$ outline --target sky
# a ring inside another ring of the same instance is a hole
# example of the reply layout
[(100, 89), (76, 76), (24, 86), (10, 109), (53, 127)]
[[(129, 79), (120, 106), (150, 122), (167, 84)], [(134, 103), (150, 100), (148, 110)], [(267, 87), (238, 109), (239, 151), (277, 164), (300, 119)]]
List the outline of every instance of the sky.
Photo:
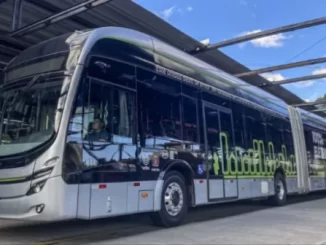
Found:
[[(134, 0), (138, 4), (157, 15), (177, 28), (199, 41), (209, 39), (210, 44), (239, 36), (282, 26), (325, 16), (326, 0), (316, 0), (312, 1), (304, 0), (200, 0)], [(262, 38), (219, 49), (224, 53), (251, 69), (255, 69), (287, 63), (326, 56), (326, 25), (309, 28)], [(283, 85), (288, 89), (306, 101), (313, 101), (326, 93), (326, 79), (312, 80), (293, 84)], [(262, 75), (269, 80), (273, 81), (315, 74), (326, 73), (326, 63), (310, 66), (273, 72)]]

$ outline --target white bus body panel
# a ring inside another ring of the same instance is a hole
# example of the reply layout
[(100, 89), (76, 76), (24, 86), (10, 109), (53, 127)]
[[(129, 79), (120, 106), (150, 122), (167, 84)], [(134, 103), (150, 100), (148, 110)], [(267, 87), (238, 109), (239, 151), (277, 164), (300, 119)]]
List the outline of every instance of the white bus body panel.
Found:
[(117, 216), (121, 215), (154, 211), (154, 200), (156, 181), (144, 181), (140, 182), (131, 182), (109, 183), (87, 184), (79, 184), (78, 207), (78, 211), (77, 218), (82, 219), (93, 219)]
[[(4, 198), (0, 199), (0, 217), (3, 219), (14, 219), (46, 221), (52, 221), (76, 218), (77, 198), (78, 190), (76, 185), (66, 185), (61, 176), (57, 176), (48, 179), (41, 192), (28, 196), (22, 196), (14, 198)], [(45, 205), (43, 212), (39, 214), (36, 211), (36, 206), (41, 205), (41, 203)]]

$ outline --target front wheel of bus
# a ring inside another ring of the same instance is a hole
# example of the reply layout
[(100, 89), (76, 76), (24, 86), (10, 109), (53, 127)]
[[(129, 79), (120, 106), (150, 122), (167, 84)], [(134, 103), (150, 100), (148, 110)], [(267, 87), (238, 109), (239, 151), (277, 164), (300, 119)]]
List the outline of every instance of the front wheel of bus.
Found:
[(188, 210), (188, 197), (187, 190), (184, 177), (180, 173), (176, 171), (168, 172), (164, 178), (164, 182), (162, 190), (161, 203), (161, 207), (160, 211), (151, 214), (151, 218), (154, 224), (158, 226), (170, 227), (179, 225), (183, 220)]

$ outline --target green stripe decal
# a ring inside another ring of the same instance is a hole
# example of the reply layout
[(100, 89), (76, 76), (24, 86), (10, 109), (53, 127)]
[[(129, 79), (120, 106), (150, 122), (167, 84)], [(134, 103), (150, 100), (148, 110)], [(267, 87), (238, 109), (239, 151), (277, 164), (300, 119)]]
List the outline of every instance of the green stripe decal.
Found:
[(0, 183), (14, 182), (26, 180), (28, 178), (26, 177), (19, 177), (15, 178), (12, 178), (0, 179)]

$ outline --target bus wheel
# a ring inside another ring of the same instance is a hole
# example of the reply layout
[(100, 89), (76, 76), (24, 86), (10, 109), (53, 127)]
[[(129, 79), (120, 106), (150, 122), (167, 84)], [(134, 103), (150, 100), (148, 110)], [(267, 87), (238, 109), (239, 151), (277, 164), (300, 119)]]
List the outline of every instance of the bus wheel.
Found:
[(179, 225), (183, 220), (188, 210), (188, 195), (184, 177), (180, 173), (176, 171), (168, 172), (164, 178), (164, 182), (162, 191), (161, 202), (161, 207), (160, 211), (151, 214), (151, 218), (154, 225), (159, 226), (170, 227)]
[(270, 204), (274, 205), (275, 206), (282, 206), (286, 204), (287, 200), (287, 191), (285, 178), (283, 174), (279, 173), (278, 172), (275, 176), (274, 181), (274, 190), (275, 194), (270, 199)]

